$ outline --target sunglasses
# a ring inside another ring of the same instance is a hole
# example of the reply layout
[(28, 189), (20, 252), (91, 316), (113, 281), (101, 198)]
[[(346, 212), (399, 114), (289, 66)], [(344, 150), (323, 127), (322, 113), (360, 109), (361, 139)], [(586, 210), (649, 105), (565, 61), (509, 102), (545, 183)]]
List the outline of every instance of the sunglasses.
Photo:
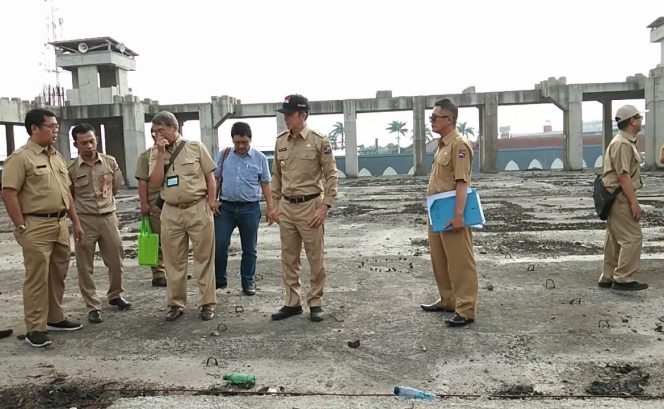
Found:
[(437, 118), (448, 118), (451, 116), (449, 115), (432, 115), (429, 117), (429, 121), (432, 123), (435, 122)]

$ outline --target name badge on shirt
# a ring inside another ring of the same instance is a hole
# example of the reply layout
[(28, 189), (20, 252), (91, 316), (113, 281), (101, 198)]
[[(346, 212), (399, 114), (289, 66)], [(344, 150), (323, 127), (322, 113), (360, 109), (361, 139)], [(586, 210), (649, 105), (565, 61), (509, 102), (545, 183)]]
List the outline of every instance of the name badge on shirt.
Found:
[(171, 176), (166, 178), (166, 184), (165, 182), (166, 187), (174, 187), (179, 185), (179, 179), (177, 175), (175, 176)]

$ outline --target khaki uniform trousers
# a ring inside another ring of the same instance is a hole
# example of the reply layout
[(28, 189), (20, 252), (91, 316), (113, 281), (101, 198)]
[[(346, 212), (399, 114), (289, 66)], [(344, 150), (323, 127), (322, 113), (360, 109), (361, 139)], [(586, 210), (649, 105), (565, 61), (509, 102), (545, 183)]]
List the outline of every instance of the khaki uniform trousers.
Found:
[(122, 241), (118, 227), (119, 223), (118, 216), (115, 212), (105, 215), (97, 215), (79, 214), (80, 223), (84, 233), (84, 242), (75, 248), (79, 287), (85, 303), (89, 311), (102, 309), (102, 303), (97, 295), (93, 275), (95, 250), (98, 242), (101, 257), (104, 264), (108, 269), (109, 287), (107, 294), (109, 301), (120, 297), (124, 290), (122, 286), (123, 272), (123, 250)]
[(27, 332), (37, 331), (44, 332), (48, 323), (57, 323), (64, 320), (63, 306), (64, 284), (69, 265), (70, 254), (68, 225), (65, 218), (44, 218), (25, 216), (26, 231), (20, 235), (14, 229), (14, 236), (22, 248), (26, 273), (23, 289), (23, 297), (25, 321)]
[(473, 239), (471, 229), (467, 228), (451, 232), (434, 233), (429, 223), (428, 230), (428, 237), (433, 270), (440, 297), (436, 304), (446, 309), (453, 310), (461, 316), (470, 319), (475, 319), (478, 293), (478, 275), (473, 250)]
[(643, 237), (639, 221), (633, 219), (629, 203), (624, 194), (620, 193), (614, 202), (607, 220), (607, 226), (604, 250), (604, 258), (603, 271), (598, 281), (624, 283), (634, 281), (631, 277), (639, 268)]
[[(165, 277), (165, 269), (163, 259), (161, 240), (160, 241), (158, 253), (158, 262), (157, 266), (152, 266), (151, 269), (153, 278), (158, 278)], [(157, 208), (155, 209), (151, 209), (151, 213), (149, 216), (149, 218), (152, 230), (154, 233), (161, 234), (161, 218), (160, 220), (161, 209)]]
[(199, 300), (199, 306), (210, 305), (215, 307), (216, 303), (214, 266), (215, 254), (215, 242), (213, 218), (213, 214), (208, 205), (206, 200), (201, 200), (197, 203), (183, 210), (165, 203), (161, 215), (161, 240), (167, 280), (167, 305), (185, 308), (187, 295), (187, 272), (189, 240), (191, 240), (193, 247), (193, 258), (200, 295)]
[(324, 260), (324, 225), (314, 228), (307, 227), (307, 223), (313, 219), (316, 208), (322, 205), (322, 197), (317, 198), (303, 203), (291, 203), (284, 199), (279, 200), (279, 218), (283, 280), (285, 291), (285, 306), (293, 307), (301, 305), (300, 289), (301, 285), (300, 279), (301, 253), (303, 242), (310, 269), (310, 285), (307, 297), (307, 303), (309, 307), (321, 306), (326, 276), (326, 272)]

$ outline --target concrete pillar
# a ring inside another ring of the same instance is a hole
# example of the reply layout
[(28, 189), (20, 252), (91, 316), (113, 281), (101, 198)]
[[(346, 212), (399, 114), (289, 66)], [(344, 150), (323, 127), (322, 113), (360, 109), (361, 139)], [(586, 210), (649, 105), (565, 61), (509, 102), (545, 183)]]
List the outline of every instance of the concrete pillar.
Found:
[(218, 128), (213, 125), (212, 106), (208, 105), (199, 112), (199, 121), (201, 141), (206, 147), (211, 155), (214, 157), (219, 149)]
[(15, 149), (15, 145), (14, 126), (13, 124), (5, 124), (6, 142), (7, 152), (7, 156), (9, 156)]
[(345, 173), (347, 178), (357, 178), (359, 173), (359, 166), (357, 150), (357, 129), (356, 122), (357, 116), (356, 112), (355, 101), (351, 100), (343, 100), (344, 120), (345, 146), (345, 167), (346, 165)]
[(582, 101), (583, 93), (579, 85), (568, 85), (568, 98), (567, 109), (563, 111), (564, 117), (564, 125), (563, 129), (564, 137), (564, 166), (565, 170), (583, 170), (583, 142)]
[[(646, 132), (645, 139), (645, 165), (647, 169), (663, 168), (664, 164), (659, 161), (659, 153), (662, 146), (664, 146), (664, 67), (660, 65), (656, 68), (651, 70), (649, 76), (645, 82), (645, 106), (648, 111), (645, 115)], [(664, 48), (664, 42), (662, 47)]]
[(184, 137), (183, 128), (186, 121), (187, 120), (183, 120), (179, 118), (178, 119), (178, 130), (181, 136)]
[(422, 176), (426, 174), (425, 170), (424, 161), (426, 153), (425, 114), (425, 96), (415, 96), (413, 99), (413, 149), (414, 171), (414, 176)]
[(59, 118), (59, 122), (60, 126), (55, 146), (56, 150), (61, 153), (67, 163), (71, 159), (70, 137), (70, 131), (73, 125), (77, 121), (73, 120), (66, 120), (62, 118)]
[(136, 187), (137, 183), (135, 177), (136, 165), (139, 154), (145, 150), (146, 139), (145, 138), (145, 111), (142, 103), (138, 102), (138, 98), (127, 96), (122, 106), (122, 117), (123, 151), (124, 154), (122, 160), (124, 168), (120, 161), (120, 158), (116, 157), (125, 175), (125, 182), (127, 186)]
[(276, 116), (277, 134), (280, 134), (286, 131), (288, 131), (288, 129), (284, 121), (284, 117), (282, 113), (278, 112), (276, 112)]
[(479, 106), (480, 114), (480, 171), (486, 173), (498, 173), (497, 165), (498, 143), (498, 93), (486, 93), (484, 104)]
[[(105, 153), (116, 158), (119, 167), (125, 172), (126, 167), (126, 159), (123, 132), (123, 121), (119, 118), (115, 118), (113, 119), (109, 119), (104, 122), (105, 136)], [(125, 173), (125, 181), (129, 176)], [(129, 175), (132, 179), (133, 179), (133, 175)]]
[[(602, 154), (603, 156), (605, 151), (613, 137), (613, 128), (612, 105), (612, 100), (606, 100), (604, 101), (600, 101), (602, 104), (602, 110), (603, 114), (602, 121)], [(592, 167), (592, 164), (588, 164), (588, 165)]]

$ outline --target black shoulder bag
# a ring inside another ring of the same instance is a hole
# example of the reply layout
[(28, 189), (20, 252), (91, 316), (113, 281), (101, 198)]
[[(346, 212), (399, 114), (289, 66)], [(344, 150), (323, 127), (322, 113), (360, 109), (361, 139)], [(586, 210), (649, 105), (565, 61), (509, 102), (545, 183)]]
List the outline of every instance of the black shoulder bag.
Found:
[(612, 193), (607, 190), (602, 181), (602, 175), (597, 175), (594, 184), (593, 195), (595, 207), (597, 214), (601, 220), (607, 220), (612, 206), (618, 194), (622, 192), (620, 186)]
[[(164, 177), (166, 177), (166, 174), (171, 166), (172, 166), (177, 156), (180, 152), (186, 143), (186, 140), (183, 139), (179, 146), (177, 147), (171, 156), (169, 162), (165, 165), (164, 166)], [(158, 208), (163, 209), (164, 201), (160, 194), (155, 203)]]

